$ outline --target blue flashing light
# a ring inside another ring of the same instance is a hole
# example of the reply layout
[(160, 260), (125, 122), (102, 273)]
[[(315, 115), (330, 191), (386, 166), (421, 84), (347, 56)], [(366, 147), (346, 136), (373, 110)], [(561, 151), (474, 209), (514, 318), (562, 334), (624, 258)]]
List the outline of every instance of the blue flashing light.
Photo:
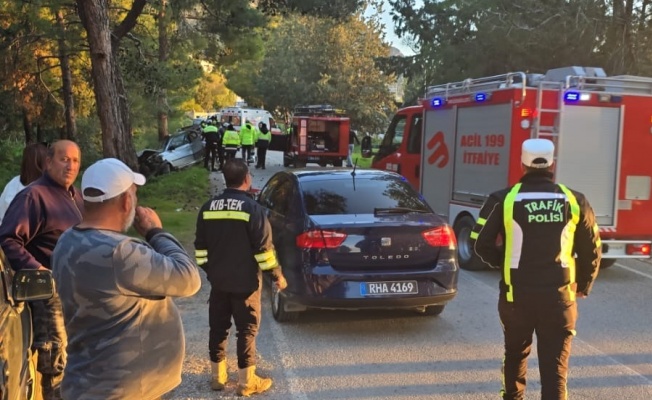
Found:
[(580, 100), (580, 94), (579, 92), (569, 91), (570, 92), (566, 92), (564, 96), (564, 100), (568, 102), (576, 102)]
[(444, 105), (445, 102), (443, 98), (437, 97), (436, 97), (431, 100), (431, 106), (434, 108), (440, 107)]
[(475, 95), (475, 101), (478, 102), (483, 102), (487, 100), (488, 98), (487, 94), (483, 93), (478, 93), (476, 94)]

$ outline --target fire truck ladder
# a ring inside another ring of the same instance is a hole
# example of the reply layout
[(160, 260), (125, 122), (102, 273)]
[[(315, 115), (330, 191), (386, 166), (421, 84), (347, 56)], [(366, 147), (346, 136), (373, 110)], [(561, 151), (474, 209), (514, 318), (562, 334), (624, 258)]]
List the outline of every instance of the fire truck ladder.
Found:
[[(534, 123), (531, 138), (543, 138), (551, 140), (555, 145), (555, 149), (557, 148), (559, 133), (560, 135), (560, 121), (564, 103), (563, 99), (564, 91), (564, 82), (544, 81), (540, 81), (537, 89), (536, 110), (536, 115), (534, 119)], [(543, 98), (544, 91), (555, 91), (559, 94), (557, 100), (552, 108), (544, 108)], [(548, 121), (552, 120), (552, 125), (542, 125), (542, 121), (545, 117), (551, 117), (544, 120)]]

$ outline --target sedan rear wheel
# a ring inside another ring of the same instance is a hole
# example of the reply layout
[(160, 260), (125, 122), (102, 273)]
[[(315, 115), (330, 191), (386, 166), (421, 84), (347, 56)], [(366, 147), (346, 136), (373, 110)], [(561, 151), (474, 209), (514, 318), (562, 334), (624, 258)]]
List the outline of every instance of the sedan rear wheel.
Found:
[(473, 248), (474, 244), (470, 236), (475, 223), (474, 219), (471, 216), (467, 215), (459, 219), (454, 226), (454, 230), (458, 245), (458, 260), (461, 268), (466, 270), (475, 271), (486, 269), (486, 267), (475, 253)]
[(293, 321), (297, 319), (299, 314), (298, 312), (289, 312), (285, 310), (285, 297), (281, 295), (276, 285), (272, 281), (271, 285), (270, 296), (272, 312), (274, 319), (279, 322), (286, 322)]

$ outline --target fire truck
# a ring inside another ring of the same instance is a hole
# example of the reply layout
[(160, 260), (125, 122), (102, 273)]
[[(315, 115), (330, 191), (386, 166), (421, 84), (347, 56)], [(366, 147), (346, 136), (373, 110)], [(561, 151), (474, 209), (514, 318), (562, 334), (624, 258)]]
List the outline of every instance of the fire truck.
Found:
[(608, 77), (600, 67), (567, 67), (549, 70), (544, 75), (516, 72), (427, 87), (425, 99), (419, 99), (419, 105), (401, 109), (394, 117), (373, 160), (372, 167), (395, 171), (403, 175), (419, 190), (434, 209), (446, 218), (453, 227), (458, 240), (460, 265), (467, 270), (477, 270), (485, 267), (474, 254), (470, 234), (482, 205), (490, 193), (516, 183), (522, 175), (520, 156), (522, 142), (529, 138), (547, 138), (555, 143), (554, 179), (585, 194), (593, 208), (600, 228), (603, 250), (602, 269), (610, 266), (619, 258), (649, 259), (652, 236), (652, 203), (651, 199), (652, 163), (652, 78), (623, 75)]
[(269, 149), (284, 152), (284, 167), (292, 165), (297, 168), (305, 167), (307, 163), (316, 163), (323, 167), (331, 164), (336, 167), (341, 167), (348, 154), (348, 149), (350, 130), (350, 119), (346, 114), (344, 110), (335, 108), (331, 105), (304, 105), (295, 107), (293, 114), (292, 129), (282, 142), (273, 137)]

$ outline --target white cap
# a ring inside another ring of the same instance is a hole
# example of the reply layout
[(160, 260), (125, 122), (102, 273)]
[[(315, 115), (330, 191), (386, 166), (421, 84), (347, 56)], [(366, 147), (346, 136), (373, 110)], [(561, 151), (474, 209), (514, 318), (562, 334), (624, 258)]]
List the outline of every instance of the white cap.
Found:
[[(82, 191), (83, 199), (90, 202), (101, 202), (115, 197), (123, 193), (127, 190), (134, 184), (141, 186), (145, 184), (146, 180), (142, 174), (134, 173), (128, 166), (118, 159), (112, 158), (105, 158), (96, 162), (86, 169), (82, 177), (81, 187)], [(102, 191), (105, 195), (95, 196), (88, 196), (83, 193), (87, 188), (93, 188)]]
[(547, 139), (528, 139), (523, 142), (521, 159), (523, 164), (528, 167), (535, 168), (546, 168), (552, 166), (554, 159), (554, 146), (553, 142)]

